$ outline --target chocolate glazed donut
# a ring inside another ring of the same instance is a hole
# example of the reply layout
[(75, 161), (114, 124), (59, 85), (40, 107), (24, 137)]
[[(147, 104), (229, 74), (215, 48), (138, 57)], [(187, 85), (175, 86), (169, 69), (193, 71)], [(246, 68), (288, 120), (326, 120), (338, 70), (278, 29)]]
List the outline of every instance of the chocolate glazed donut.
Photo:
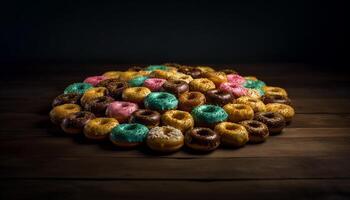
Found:
[(139, 123), (145, 125), (149, 128), (152, 128), (159, 125), (160, 123), (160, 121), (161, 115), (156, 111), (145, 109), (139, 109), (132, 113), (132, 114), (129, 121), (131, 123)]
[(260, 143), (265, 141), (269, 135), (269, 131), (267, 126), (263, 123), (255, 120), (246, 120), (239, 123), (244, 126), (248, 132), (249, 134), (249, 142), (252, 143)]
[(86, 104), (85, 105), (85, 109), (93, 113), (97, 116), (104, 116), (108, 105), (114, 101), (115, 100), (111, 97), (107, 96), (100, 96), (102, 97), (98, 97), (92, 100)]
[(80, 104), (80, 101), (81, 95), (77, 93), (68, 93), (66, 94), (62, 94), (58, 96), (54, 99), (52, 103), (52, 107), (54, 107), (65, 104)]
[(292, 104), (291, 100), (287, 97), (279, 95), (270, 95), (266, 96), (266, 95), (262, 97), (262, 102), (263, 100), (264, 104), (273, 103), (278, 103), (285, 104), (291, 106), (292, 106)]
[(281, 114), (273, 112), (261, 112), (255, 114), (254, 119), (263, 123), (267, 126), (270, 134), (277, 134), (281, 132), (286, 125), (286, 122), (284, 118)]
[(128, 87), (128, 85), (127, 83), (122, 81), (118, 81), (118, 79), (107, 79), (105, 80), (100, 82), (96, 87), (105, 87), (109, 91), (109, 95), (114, 98), (114, 99), (119, 100), (121, 99), (123, 90)]
[(223, 106), (229, 103), (232, 103), (234, 98), (230, 93), (222, 91), (215, 89), (211, 90), (209, 90), (206, 94), (207, 100), (209, 103), (218, 105)]
[(84, 127), (86, 123), (90, 120), (95, 118), (95, 116), (93, 113), (85, 111), (81, 111), (70, 115), (62, 121), (61, 126), (62, 130), (67, 133), (70, 134), (77, 134), (82, 133)]
[(185, 144), (190, 148), (198, 151), (202, 151), (206, 152), (215, 150), (220, 144), (220, 135), (208, 128), (203, 128), (199, 127), (193, 129), (186, 132), (185, 137)]
[(185, 81), (177, 80), (169, 80), (165, 82), (162, 87), (164, 91), (166, 91), (174, 94), (178, 96), (179, 95), (185, 92), (189, 91), (189, 86)]
[(193, 78), (200, 78), (201, 76), (202, 71), (199, 69), (187, 66), (185, 67), (180, 67), (178, 70), (178, 72), (185, 73), (183, 74), (189, 75)]

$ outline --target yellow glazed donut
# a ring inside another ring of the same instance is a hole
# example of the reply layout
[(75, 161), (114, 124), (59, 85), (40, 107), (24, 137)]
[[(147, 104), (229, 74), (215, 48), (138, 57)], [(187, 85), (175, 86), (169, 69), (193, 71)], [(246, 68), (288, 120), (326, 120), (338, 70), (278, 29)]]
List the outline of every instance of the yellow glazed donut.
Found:
[(119, 77), (119, 80), (122, 81), (127, 82), (138, 75), (139, 73), (135, 71), (124, 71), (126, 72), (121, 73)]
[(247, 96), (242, 96), (235, 100), (235, 103), (245, 104), (250, 106), (253, 110), (255, 112), (265, 112), (266, 110), (265, 104), (260, 100), (258, 99)]
[(103, 87), (94, 87), (96, 88), (92, 88), (86, 91), (81, 98), (81, 104), (84, 106), (92, 100), (99, 97), (105, 96), (109, 93), (108, 92), (107, 88)]
[(218, 133), (221, 137), (221, 142), (225, 145), (235, 147), (240, 147), (244, 145), (248, 142), (249, 138), (249, 136), (248, 132), (245, 128), (244, 126), (235, 123), (229, 122), (224, 122), (217, 124), (214, 129), (214, 131)]
[(118, 71), (110, 71), (106, 72), (102, 75), (108, 78), (109, 79), (113, 78), (118, 79), (119, 79), (120, 75), (124, 72)]
[(254, 112), (252, 108), (248, 105), (244, 104), (226, 104), (223, 108), (229, 116), (228, 119), (228, 121), (233, 122), (238, 122), (246, 120), (250, 120), (254, 118)]
[(152, 93), (151, 92), (147, 87), (130, 87), (132, 88), (127, 88), (123, 91), (122, 95), (122, 99), (125, 101), (127, 101), (135, 103), (141, 104), (148, 94)]
[(189, 84), (191, 92), (192, 91), (198, 91), (204, 93), (206, 93), (208, 91), (216, 88), (214, 83), (210, 80), (206, 78), (199, 78), (197, 79), (193, 79)]
[(227, 82), (227, 78), (225, 73), (223, 72), (206, 72), (201, 75), (205, 78), (207, 78), (213, 82), (216, 86), (217, 87), (219, 87), (221, 83)]
[(212, 67), (206, 66), (197, 66), (196, 68), (200, 70), (202, 73), (207, 72), (215, 72), (215, 71)]
[(285, 89), (279, 87), (265, 86), (264, 85), (263, 89), (265, 93), (266, 96), (270, 96), (277, 95), (285, 97), (289, 96), (288, 95)]
[(178, 129), (183, 133), (184, 133), (188, 130), (192, 129), (194, 125), (194, 121), (190, 113), (184, 111), (176, 110), (169, 110), (163, 114), (161, 118), (164, 125), (172, 126), (173, 127)]
[(76, 113), (81, 111), (81, 107), (79, 105), (75, 104), (64, 104), (57, 106), (53, 108), (50, 112), (50, 117), (51, 121), (55, 124), (60, 124), (64, 118), (68, 117), (71, 114)]
[(113, 118), (108, 118), (102, 117), (104, 118), (97, 118), (90, 120), (84, 127), (84, 131), (83, 129), (84, 134), (87, 138), (97, 140), (101, 140), (107, 138), (108, 138), (109, 135), (112, 129), (119, 124), (117, 120)]
[(285, 119), (288, 125), (289, 122), (290, 123), (295, 114), (294, 108), (290, 106), (285, 104), (275, 103), (268, 103), (270, 104), (266, 104), (266, 111), (269, 112), (273, 112), (281, 114)]
[(185, 83), (189, 83), (194, 79), (189, 75), (188, 75), (181, 73), (177, 72), (179, 73), (176, 73), (172, 76), (169, 77), (169, 80), (179, 80), (187, 82)]

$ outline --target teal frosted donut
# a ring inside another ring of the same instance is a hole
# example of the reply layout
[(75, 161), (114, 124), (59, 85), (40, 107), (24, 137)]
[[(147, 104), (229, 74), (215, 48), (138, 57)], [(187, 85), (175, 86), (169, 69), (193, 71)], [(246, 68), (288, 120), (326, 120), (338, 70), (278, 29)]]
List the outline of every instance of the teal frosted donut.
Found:
[(148, 66), (146, 69), (145, 67), (145, 71), (149, 71), (160, 70), (168, 70), (168, 67), (164, 65), (152, 65)]
[(162, 111), (176, 109), (178, 104), (178, 100), (177, 99), (173, 94), (165, 92), (152, 92), (145, 98), (144, 103), (145, 107), (149, 109), (160, 111)]
[(200, 126), (211, 127), (220, 122), (224, 121), (228, 118), (228, 114), (226, 113), (224, 109), (223, 110), (220, 106), (210, 105), (202, 105), (194, 108), (191, 113), (196, 123), (196, 124)]
[(128, 83), (130, 87), (138, 87), (142, 86), (145, 80), (149, 78), (145, 76), (138, 76), (134, 78), (129, 81)]
[(267, 85), (262, 81), (260, 80), (251, 80), (249, 79), (245, 81), (243, 85), (245, 88), (254, 89), (258, 91), (260, 95), (264, 95), (264, 92), (262, 88)]
[(93, 87), (91, 84), (87, 83), (74, 83), (65, 88), (64, 93), (64, 94), (75, 93), (81, 94), (85, 93), (85, 91)]
[(149, 129), (145, 126), (141, 124), (135, 123), (126, 123), (124, 124), (120, 124), (112, 129), (110, 136), (110, 140), (116, 145), (122, 147), (129, 147), (136, 146), (140, 144), (146, 139)]

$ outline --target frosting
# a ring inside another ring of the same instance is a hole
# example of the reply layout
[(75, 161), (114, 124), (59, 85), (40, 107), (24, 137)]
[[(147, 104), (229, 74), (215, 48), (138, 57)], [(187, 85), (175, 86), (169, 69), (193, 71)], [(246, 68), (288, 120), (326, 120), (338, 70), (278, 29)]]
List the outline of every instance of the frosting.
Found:
[(82, 94), (89, 89), (93, 87), (91, 84), (87, 83), (74, 83), (65, 88), (64, 93), (65, 94), (71, 93), (75, 93)]
[(95, 86), (100, 82), (107, 79), (107, 77), (103, 76), (91, 76), (93, 77), (89, 77), (84, 80), (84, 83), (88, 83), (94, 86)]
[(134, 103), (122, 101), (115, 101), (111, 103), (110, 103), (107, 108), (106, 113), (109, 117), (117, 118), (122, 117), (127, 117), (131, 115), (132, 113), (138, 109), (138, 105)]
[(147, 127), (141, 124), (135, 123), (124, 123), (126, 124), (121, 124), (113, 128), (110, 136), (112, 140), (126, 142), (143, 142), (145, 139), (149, 131)]
[(143, 86), (148, 88), (152, 91), (157, 91), (161, 89), (163, 84), (167, 81), (165, 79), (157, 78), (150, 78), (146, 80), (145, 80), (143, 84)]

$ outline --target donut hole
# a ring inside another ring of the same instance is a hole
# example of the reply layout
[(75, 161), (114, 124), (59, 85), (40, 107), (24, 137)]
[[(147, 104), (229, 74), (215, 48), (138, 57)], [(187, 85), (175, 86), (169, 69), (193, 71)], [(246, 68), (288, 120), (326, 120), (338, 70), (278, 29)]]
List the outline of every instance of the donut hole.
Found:
[(258, 123), (253, 122), (249, 122), (248, 125), (253, 128), (259, 128), (261, 125)]
[(79, 112), (75, 114), (75, 117), (78, 118), (84, 118), (86, 114), (86, 113), (83, 112)]
[(65, 107), (68, 111), (69, 110), (75, 109), (75, 106), (73, 105), (68, 105)]
[(84, 90), (85, 88), (85, 86), (84, 85), (80, 85), (79, 87), (78, 85), (78, 90)]
[(177, 80), (173, 81), (174, 86), (175, 85), (179, 85), (182, 84), (182, 81), (178, 80)]
[(105, 125), (109, 123), (111, 121), (108, 119), (103, 119), (100, 121), (100, 125)]
[(127, 103), (122, 103), (121, 106), (122, 107), (124, 108), (129, 106), (129, 104)]
[(103, 96), (104, 97), (102, 97), (95, 99), (95, 102), (98, 103), (102, 103), (106, 101), (107, 99), (107, 98)]
[(214, 134), (210, 131), (211, 130), (206, 129), (201, 129), (197, 131), (197, 134), (201, 136), (209, 136)]
[(162, 99), (164, 99), (168, 97), (166, 94), (160, 94), (160, 96), (159, 94), (157, 98)]
[(276, 88), (274, 88), (269, 91), (273, 92), (279, 92), (280, 90)]
[(233, 125), (229, 124), (231, 125), (226, 125), (225, 128), (226, 129), (230, 131), (233, 131), (237, 129), (238, 127), (234, 125)]
[(148, 110), (147, 111), (143, 111), (141, 114), (141, 115), (148, 116), (153, 115), (153, 112)]
[(256, 103), (258, 101), (255, 99), (248, 99), (248, 102)]
[(102, 93), (104, 90), (101, 88), (99, 88), (95, 91), (98, 93)]
[(235, 108), (236, 109), (240, 110), (245, 109), (245, 106), (243, 105), (236, 105)]
[(212, 112), (215, 112), (217, 110), (213, 107), (206, 107), (201, 111), (210, 113)]
[(188, 100), (192, 100), (197, 98), (198, 97), (197, 94), (193, 93), (190, 93), (187, 98)]
[(118, 83), (114, 86), (119, 89), (124, 87), (124, 84), (119, 82), (120, 83)]
[(178, 120), (182, 120), (185, 118), (185, 114), (183, 113), (176, 112), (178, 113), (174, 113), (172, 117)]
[(275, 115), (272, 113), (267, 113), (263, 115), (264, 117), (269, 118), (269, 119), (274, 118)]
[(138, 127), (137, 126), (136, 124), (131, 124), (127, 126), (126, 125), (125, 130), (134, 130)]
[(163, 131), (164, 135), (170, 136), (172, 131), (173, 131), (171, 128), (165, 127), (164, 126)]
[(142, 88), (138, 87), (139, 88), (135, 88), (135, 92), (141, 92), (142, 90)]

